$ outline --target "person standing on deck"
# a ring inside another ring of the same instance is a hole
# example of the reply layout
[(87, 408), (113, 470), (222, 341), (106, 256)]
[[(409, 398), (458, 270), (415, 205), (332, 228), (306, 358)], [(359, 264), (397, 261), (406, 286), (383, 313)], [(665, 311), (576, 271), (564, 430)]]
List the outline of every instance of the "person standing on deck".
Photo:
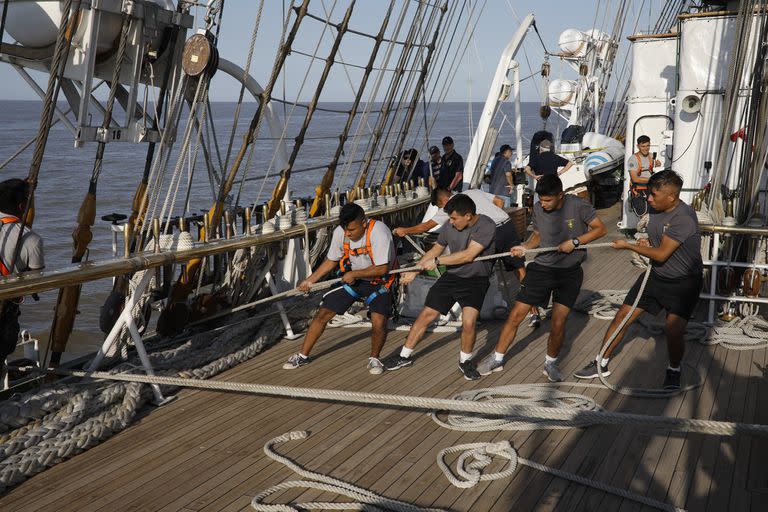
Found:
[[(44, 265), (43, 242), (41, 237), (26, 227), (21, 238), (21, 247), (18, 259), (14, 261), (14, 255), (21, 225), (21, 218), (26, 208), (30, 184), (23, 180), (14, 178), (0, 182), (0, 275), (9, 276), (17, 272), (42, 269)], [(0, 385), (4, 381), (6, 373), (5, 359), (16, 349), (20, 330), (19, 322), (21, 298), (0, 300)]]
[[(620, 344), (630, 325), (645, 311), (655, 316), (663, 309), (666, 313), (665, 333), (667, 338), (669, 363), (662, 388), (672, 390), (680, 389), (681, 363), (684, 353), (684, 335), (687, 324), (696, 306), (703, 281), (703, 266), (697, 216), (692, 207), (680, 200), (679, 195), (683, 185), (682, 178), (672, 170), (666, 170), (653, 174), (647, 183), (649, 193), (648, 202), (652, 208), (647, 227), (649, 239), (641, 239), (632, 244), (623, 239), (615, 240), (612, 246), (618, 250), (629, 250), (651, 259), (651, 273), (636, 308), (624, 327), (616, 336), (599, 362), (602, 374), (609, 376), (608, 363), (616, 347)], [(639, 291), (644, 276), (640, 276), (630, 290), (603, 338), (603, 346), (613, 336), (620, 323), (627, 317)], [(575, 377), (584, 379), (597, 378), (597, 358), (582, 369), (574, 373)]]
[[(512, 248), (520, 244), (521, 240), (514, 225), (509, 216), (500, 206), (503, 202), (502, 198), (478, 189), (471, 189), (462, 193), (469, 197), (475, 203), (476, 213), (490, 218), (496, 225), (494, 249), (496, 253), (507, 252)], [(411, 227), (397, 227), (392, 232), (399, 237), (407, 235), (424, 233), (440, 226), (445, 230), (450, 216), (445, 212), (444, 207), (453, 195), (447, 189), (439, 188), (433, 190), (431, 204), (439, 208), (431, 219)], [(506, 271), (513, 271), (520, 282), (525, 278), (525, 263), (523, 258), (506, 257), (501, 260)], [(540, 324), (537, 308), (533, 307), (531, 311), (531, 325), (537, 328)]]
[(662, 164), (652, 156), (650, 152), (651, 140), (647, 135), (642, 135), (637, 138), (637, 145), (638, 151), (631, 156), (627, 163), (627, 167), (630, 177), (630, 182), (631, 204), (636, 214), (640, 216), (647, 214), (648, 182), (653, 173), (653, 168)]
[(455, 151), (453, 139), (449, 136), (445, 136), (442, 140), (444, 152), (442, 156), (442, 163), (440, 172), (440, 176), (437, 182), (438, 187), (445, 188), (452, 191), (461, 192), (463, 187), (463, 172), (464, 164), (462, 156)]
[(430, 173), (429, 185), (430, 189), (437, 188), (437, 183), (440, 177), (440, 173), (442, 166), (442, 157), (439, 148), (436, 146), (431, 146), (429, 149), (430, 160), (428, 164), (429, 166), (429, 175)]
[[(457, 301), (462, 308), (462, 328), (459, 361), (459, 369), (467, 380), (475, 380), (479, 378), (475, 364), (471, 359), (476, 335), (476, 325), (489, 283), (492, 261), (474, 262), (476, 257), (492, 253), (496, 224), (488, 217), (477, 214), (475, 204), (467, 195), (459, 194), (451, 198), (443, 208), (449, 216), (449, 224), (440, 233), (434, 246), (415, 264), (423, 270), (432, 270), (442, 264), (448, 266), (448, 270), (439, 278), (429, 290), (424, 307), (411, 328), (400, 352), (385, 359), (383, 363), (386, 370), (396, 370), (412, 364), (411, 356), (416, 345), (423, 337), (428, 326), (442, 314), (446, 314)], [(419, 272), (408, 272), (402, 278), (402, 284), (409, 284)], [(442, 257), (445, 247), (450, 248), (451, 254)]]
[(530, 156), (529, 162), (524, 171), (535, 180), (537, 180), (546, 175), (554, 175), (559, 176), (565, 173), (574, 165), (573, 162), (551, 151), (552, 144), (549, 140), (545, 139), (539, 143), (539, 154)]
[(326, 293), (309, 327), (300, 352), (293, 354), (283, 366), (284, 369), (296, 369), (310, 362), (309, 354), (328, 323), (336, 314), (344, 314), (356, 300), (362, 300), (368, 308), (372, 325), (371, 340), (371, 351), (367, 368), (371, 374), (382, 374), (383, 368), (379, 356), (386, 339), (386, 326), (392, 307), (391, 287), (396, 277), (386, 275), (396, 264), (396, 254), (390, 230), (383, 222), (367, 218), (363, 209), (358, 204), (348, 203), (341, 208), (338, 225), (335, 229), (325, 261), (306, 279), (297, 286), (300, 291), (309, 292), (312, 285), (336, 268), (343, 272), (342, 285)]
[(565, 322), (579, 294), (583, 278), (581, 264), (586, 257), (586, 252), (576, 249), (605, 235), (606, 229), (592, 205), (576, 196), (564, 194), (561, 180), (556, 175), (547, 174), (537, 181), (536, 190), (540, 200), (534, 205), (533, 222), (533, 233), (525, 243), (511, 249), (511, 255), (520, 257), (524, 256), (526, 250), (541, 247), (558, 247), (557, 251), (540, 253), (529, 265), (515, 304), (502, 329), (494, 352), (485, 358), (477, 367), (482, 376), (503, 369), (503, 360), (507, 350), (514, 341), (519, 326), (532, 306), (547, 307), (551, 296), (553, 300), (551, 323), (543, 372), (551, 382), (563, 381), (562, 375), (557, 365), (557, 359), (564, 340)]
[(509, 207), (511, 203), (511, 193), (514, 188), (512, 169), (510, 159), (512, 155), (512, 149), (510, 145), (505, 144), (500, 147), (498, 154), (491, 163), (489, 192), (504, 200), (504, 207)]

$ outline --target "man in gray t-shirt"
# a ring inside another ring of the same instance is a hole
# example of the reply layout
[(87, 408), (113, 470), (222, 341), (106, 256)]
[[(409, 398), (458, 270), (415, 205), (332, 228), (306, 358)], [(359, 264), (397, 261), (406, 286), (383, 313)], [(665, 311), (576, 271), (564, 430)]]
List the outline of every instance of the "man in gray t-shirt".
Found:
[[(14, 260), (14, 254), (22, 225), (20, 220), (26, 208), (30, 185), (24, 180), (14, 178), (0, 182), (0, 275), (8, 276), (20, 271), (37, 270), (44, 268), (43, 243), (41, 237), (24, 226), (19, 256)], [(20, 315), (20, 299), (0, 300), (0, 383), (5, 377), (5, 360), (16, 348), (20, 327), (18, 319)]]
[(512, 154), (512, 149), (509, 145), (505, 144), (500, 147), (499, 153), (491, 163), (489, 193), (505, 198), (505, 206), (509, 206), (509, 200), (513, 186), (512, 168), (510, 161)]
[[(639, 239), (635, 245), (623, 239), (615, 240), (612, 245), (619, 250), (630, 250), (651, 260), (650, 274), (641, 295), (637, 298), (645, 276), (640, 276), (632, 287), (604, 336), (602, 346), (610, 342), (601, 359), (593, 361), (573, 375), (579, 378), (596, 378), (598, 364), (603, 375), (608, 375), (608, 362), (614, 350), (622, 340), (627, 329), (644, 310), (655, 316), (662, 310), (666, 310), (666, 322), (664, 330), (667, 338), (669, 365), (665, 374), (663, 388), (672, 391), (680, 390), (681, 364), (684, 353), (684, 335), (687, 324), (696, 306), (701, 288), (703, 266), (700, 251), (701, 241), (695, 211), (678, 197), (683, 185), (682, 178), (672, 170), (664, 170), (653, 175), (647, 183), (649, 195), (648, 202), (653, 209), (650, 214), (648, 228), (649, 239)], [(626, 320), (626, 327), (617, 333), (618, 326)], [(635, 301), (637, 305), (633, 311)]]
[(513, 256), (524, 256), (525, 250), (540, 247), (557, 247), (556, 251), (541, 253), (529, 264), (514, 306), (502, 329), (494, 352), (477, 366), (482, 376), (503, 369), (504, 355), (515, 339), (518, 328), (532, 306), (547, 307), (551, 296), (553, 303), (550, 333), (548, 337), (544, 368), (544, 373), (552, 382), (563, 380), (557, 365), (557, 359), (563, 343), (566, 319), (578, 296), (583, 279), (581, 264), (586, 256), (584, 252), (576, 249), (605, 235), (606, 229), (591, 205), (576, 196), (564, 194), (561, 180), (556, 174), (545, 174), (537, 181), (536, 190), (540, 200), (534, 207), (533, 232), (530, 238), (520, 246), (513, 248), (511, 252)]
[[(457, 194), (446, 203), (444, 209), (449, 216), (449, 225), (442, 230), (435, 245), (422, 258), (416, 265), (424, 270), (432, 270), (442, 264), (448, 267), (446, 272), (432, 285), (425, 301), (425, 306), (415, 321), (399, 354), (395, 354), (382, 361), (386, 370), (395, 370), (412, 364), (411, 355), (416, 345), (423, 337), (428, 326), (442, 314), (446, 314), (457, 301), (462, 308), (462, 329), (459, 368), (467, 380), (479, 379), (475, 363), (471, 359), (475, 341), (476, 325), (489, 283), (490, 263), (473, 261), (478, 257), (493, 252), (496, 225), (489, 217), (477, 214), (475, 204), (466, 194)], [(401, 284), (408, 284), (416, 277), (417, 271), (402, 275)], [(450, 248), (450, 254), (442, 256), (446, 247)]]

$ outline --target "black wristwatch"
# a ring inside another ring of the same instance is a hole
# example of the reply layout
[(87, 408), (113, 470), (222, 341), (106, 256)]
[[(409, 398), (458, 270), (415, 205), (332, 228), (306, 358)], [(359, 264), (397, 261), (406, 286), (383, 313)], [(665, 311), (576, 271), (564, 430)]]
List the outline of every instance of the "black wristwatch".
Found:
[(573, 240), (572, 238), (572, 244), (575, 246), (573, 247), (578, 247), (580, 246), (580, 242), (578, 238), (574, 238)]

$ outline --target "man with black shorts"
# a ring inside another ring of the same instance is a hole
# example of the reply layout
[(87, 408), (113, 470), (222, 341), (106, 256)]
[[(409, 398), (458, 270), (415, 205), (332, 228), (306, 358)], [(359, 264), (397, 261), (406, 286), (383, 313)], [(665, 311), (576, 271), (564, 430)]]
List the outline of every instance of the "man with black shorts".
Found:
[[(463, 193), (452, 197), (443, 208), (449, 216), (449, 225), (441, 231), (435, 244), (416, 265), (424, 270), (432, 270), (441, 264), (449, 268), (431, 287), (425, 301), (425, 306), (415, 321), (400, 352), (382, 361), (386, 370), (395, 370), (412, 364), (411, 356), (416, 345), (423, 337), (428, 326), (442, 314), (446, 314), (457, 301), (462, 309), (462, 326), (459, 368), (468, 381), (480, 378), (472, 357), (476, 335), (476, 325), (488, 287), (492, 263), (488, 261), (480, 262), (474, 261), (478, 256), (492, 254), (496, 224), (488, 217), (477, 214), (474, 202)], [(404, 285), (414, 280), (418, 272), (409, 272), (401, 278)], [(441, 257), (446, 246), (451, 250), (450, 254)]]
[(384, 371), (379, 356), (386, 339), (386, 323), (391, 314), (392, 300), (390, 290), (395, 278), (386, 274), (396, 263), (396, 255), (391, 232), (383, 222), (366, 218), (364, 210), (358, 204), (348, 203), (340, 211), (339, 224), (334, 231), (326, 259), (309, 277), (298, 285), (299, 290), (308, 292), (313, 284), (335, 269), (343, 273), (341, 286), (333, 289), (324, 295), (318, 311), (310, 324), (300, 352), (293, 354), (283, 366), (284, 369), (296, 369), (310, 362), (309, 354), (330, 320), (337, 314), (344, 314), (357, 299), (363, 301), (368, 308), (372, 325), (371, 340), (371, 352), (368, 362), (368, 369), (371, 374), (380, 374)]
[[(669, 363), (662, 388), (672, 390), (680, 389), (680, 366), (684, 352), (684, 335), (687, 324), (696, 306), (701, 288), (703, 267), (700, 249), (700, 237), (696, 212), (678, 197), (683, 185), (682, 178), (672, 170), (665, 170), (652, 175), (647, 183), (649, 192), (648, 201), (651, 208), (647, 231), (650, 238), (638, 240), (634, 245), (622, 239), (613, 241), (613, 248), (620, 250), (629, 250), (651, 259), (651, 273), (635, 310), (622, 330), (615, 338), (600, 361), (601, 373), (607, 377), (609, 359), (623, 338), (629, 326), (645, 311), (656, 316), (662, 309), (666, 311), (665, 333), (667, 338)], [(629, 313), (639, 291), (643, 277), (639, 276), (602, 339), (604, 345)], [(597, 358), (582, 369), (574, 373), (575, 377), (585, 379), (598, 377)]]
[(534, 205), (533, 222), (533, 233), (527, 241), (511, 250), (513, 256), (523, 257), (527, 249), (542, 247), (558, 247), (557, 251), (541, 253), (529, 264), (515, 304), (502, 329), (494, 352), (478, 364), (478, 372), (483, 375), (502, 370), (504, 355), (514, 340), (519, 326), (532, 306), (547, 307), (551, 296), (553, 303), (550, 331), (544, 365), (544, 374), (553, 382), (564, 380), (557, 364), (557, 358), (563, 343), (566, 319), (578, 296), (583, 279), (581, 264), (586, 257), (585, 251), (575, 250), (580, 246), (591, 242), (605, 235), (606, 229), (592, 205), (576, 196), (564, 194), (561, 180), (555, 175), (544, 175), (537, 181), (536, 190), (540, 200)]

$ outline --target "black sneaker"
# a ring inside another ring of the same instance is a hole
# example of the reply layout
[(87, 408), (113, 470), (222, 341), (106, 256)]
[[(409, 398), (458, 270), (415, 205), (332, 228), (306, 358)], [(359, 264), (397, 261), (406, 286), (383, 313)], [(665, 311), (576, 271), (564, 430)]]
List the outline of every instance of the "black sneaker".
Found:
[[(573, 373), (574, 377), (581, 379), (591, 379), (599, 377), (597, 369), (597, 361), (593, 360), (583, 368)], [(608, 377), (611, 373), (608, 369), (608, 364), (604, 365), (601, 365), (600, 369), (604, 377)]]
[(463, 374), (465, 379), (470, 380), (476, 380), (480, 378), (480, 374), (474, 361), (470, 359), (458, 365), (460, 370)]
[(663, 385), (663, 389), (668, 390), (680, 390), (681, 388), (680, 382), (681, 376), (681, 372), (673, 370), (668, 368), (666, 371), (666, 374)]
[(407, 357), (403, 357), (399, 354), (395, 354), (386, 358), (381, 361), (385, 370), (390, 371), (396, 370), (404, 367), (412, 365), (413, 362), (411, 358)]

